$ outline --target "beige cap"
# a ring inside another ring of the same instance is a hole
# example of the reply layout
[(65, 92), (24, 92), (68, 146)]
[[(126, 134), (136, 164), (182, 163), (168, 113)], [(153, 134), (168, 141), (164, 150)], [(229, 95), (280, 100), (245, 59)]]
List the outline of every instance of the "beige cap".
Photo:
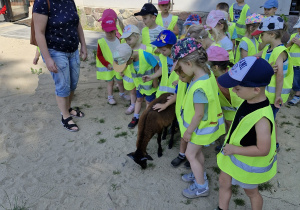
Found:
[(131, 36), (132, 33), (136, 33), (140, 35), (140, 30), (136, 27), (138, 26), (132, 25), (128, 25), (124, 27), (122, 36), (119, 38), (129, 38), (127, 37)]
[(113, 69), (117, 72), (123, 72), (127, 67), (127, 62), (130, 58), (132, 54), (132, 50), (130, 46), (126, 43), (123, 43), (118, 46), (113, 54), (113, 58), (114, 60), (113, 65)]

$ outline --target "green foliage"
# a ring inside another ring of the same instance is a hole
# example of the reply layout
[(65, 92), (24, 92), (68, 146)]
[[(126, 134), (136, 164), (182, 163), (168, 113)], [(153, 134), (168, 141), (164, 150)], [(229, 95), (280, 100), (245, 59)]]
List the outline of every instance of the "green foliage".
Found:
[(118, 138), (123, 136), (127, 136), (128, 134), (128, 133), (124, 131), (122, 132), (117, 134), (113, 137)]
[(237, 207), (238, 206), (245, 206), (245, 201), (243, 199), (237, 198), (233, 200)]
[(42, 68), (38, 69), (40, 70), (34, 69), (31, 67), (31, 73), (34, 74), (38, 75), (42, 74)]
[(273, 186), (274, 185), (269, 182), (266, 182), (258, 185), (258, 190), (261, 191), (266, 191), (273, 192), (271, 191), (273, 187)]
[(99, 140), (98, 139), (97, 143), (102, 144), (106, 142), (106, 139), (103, 138)]
[(117, 175), (121, 173), (119, 170), (118, 170), (112, 172), (114, 173), (112, 174)]
[(215, 173), (220, 174), (221, 170), (220, 171), (219, 167), (215, 166), (213, 167), (212, 168), (212, 169)]

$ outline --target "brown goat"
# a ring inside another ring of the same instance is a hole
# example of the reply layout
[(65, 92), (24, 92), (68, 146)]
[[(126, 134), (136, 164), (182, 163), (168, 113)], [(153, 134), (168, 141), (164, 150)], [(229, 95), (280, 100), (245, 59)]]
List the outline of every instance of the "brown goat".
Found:
[(147, 160), (153, 160), (152, 157), (147, 154), (146, 150), (149, 142), (156, 132), (158, 135), (157, 139), (158, 147), (158, 157), (162, 156), (161, 138), (164, 128), (165, 130), (163, 138), (164, 139), (166, 135), (166, 130), (169, 125), (172, 124), (171, 129), (171, 137), (169, 143), (169, 148), (172, 148), (175, 129), (176, 120), (175, 109), (175, 104), (170, 105), (168, 108), (160, 112), (152, 108), (155, 104), (160, 103), (162, 104), (167, 102), (167, 97), (171, 95), (171, 93), (165, 93), (158, 98), (151, 102), (146, 110), (142, 114), (138, 124), (138, 132), (136, 146), (137, 147), (136, 151), (131, 153), (127, 155), (131, 158), (144, 169), (147, 167)]

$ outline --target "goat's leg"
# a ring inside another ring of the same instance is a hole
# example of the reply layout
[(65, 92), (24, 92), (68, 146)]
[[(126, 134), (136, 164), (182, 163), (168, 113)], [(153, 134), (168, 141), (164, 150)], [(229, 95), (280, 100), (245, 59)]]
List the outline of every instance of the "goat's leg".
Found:
[(168, 133), (168, 127), (165, 127), (163, 131), (162, 140), (166, 140), (166, 137)]
[(176, 123), (176, 118), (175, 118), (172, 123), (171, 126), (171, 136), (169, 142), (168, 148), (171, 149), (173, 147), (174, 135), (175, 131), (175, 127), (177, 122)]
[(159, 158), (160, 157), (163, 155), (162, 152), (161, 139), (162, 133), (158, 133), (157, 141), (158, 145), (158, 154), (157, 152)]

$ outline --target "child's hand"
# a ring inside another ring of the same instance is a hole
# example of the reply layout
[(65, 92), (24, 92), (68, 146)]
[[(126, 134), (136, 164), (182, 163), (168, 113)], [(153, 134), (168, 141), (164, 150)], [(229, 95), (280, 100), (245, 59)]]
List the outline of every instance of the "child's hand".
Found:
[[(300, 45), (300, 41), (297, 37), (296, 39), (293, 43), (297, 44), (299, 46)], [(294, 39), (294, 38), (293, 37), (293, 39)]]
[(153, 107), (152, 106), (153, 110), (158, 110), (156, 111), (160, 112), (166, 109), (168, 107), (164, 104), (157, 103), (157, 105), (156, 103)]
[(277, 108), (281, 108), (282, 103), (283, 105), (283, 100), (281, 96), (279, 96), (275, 98), (274, 106)]
[(235, 154), (234, 150), (236, 146), (230, 144), (226, 144), (224, 148), (223, 146), (223, 151), (224, 155), (231, 155)]
[(153, 80), (151, 76), (147, 75), (146, 75), (142, 77), (143, 82), (147, 82)]
[(178, 80), (177, 80), (173, 82), (172, 85), (176, 87), (178, 84)]
[(113, 68), (111, 64), (110, 63), (107, 67), (108, 70), (113, 70)]
[(160, 54), (160, 50), (158, 49), (157, 48), (154, 52), (154, 54)]
[(191, 141), (191, 137), (192, 133), (190, 133), (186, 130), (183, 136), (184, 137), (182, 137), (185, 142), (190, 142)]
[(169, 95), (167, 98), (167, 102), (168, 101), (172, 99), (173, 96), (174, 98), (174, 94), (171, 94), (173, 95)]
[(33, 60), (33, 64), (36, 65), (37, 65), (39, 58), (40, 57), (35, 57)]
[(296, 43), (299, 39), (295, 37), (293, 38), (292, 38), (291, 42), (294, 43)]
[(274, 62), (271, 62), (270, 64), (272, 67), (275, 74), (276, 74), (278, 70), (278, 66), (275, 62), (275, 65)]

